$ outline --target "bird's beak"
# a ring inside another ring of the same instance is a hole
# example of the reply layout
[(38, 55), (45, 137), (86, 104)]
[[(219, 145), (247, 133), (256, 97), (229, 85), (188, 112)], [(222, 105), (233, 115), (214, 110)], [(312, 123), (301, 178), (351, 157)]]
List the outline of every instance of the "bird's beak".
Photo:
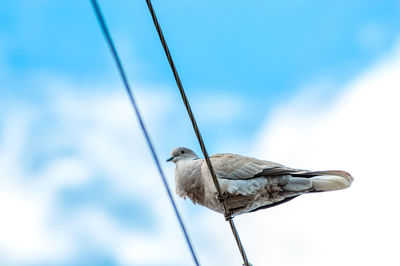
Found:
[(172, 161), (175, 157), (176, 156), (174, 156), (173, 156), (169, 158), (165, 161), (168, 162)]

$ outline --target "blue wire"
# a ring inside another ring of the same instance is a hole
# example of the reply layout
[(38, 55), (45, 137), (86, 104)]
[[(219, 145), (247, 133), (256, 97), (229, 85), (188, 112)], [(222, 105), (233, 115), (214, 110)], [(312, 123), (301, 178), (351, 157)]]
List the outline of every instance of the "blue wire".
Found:
[(167, 183), (165, 175), (161, 167), (160, 162), (156, 153), (148, 132), (145, 126), (131, 89), (129, 84), (123, 67), (115, 47), (108, 29), (101, 11), (98, 4), (96, 0), (91, 0), (91, 3), (94, 10), (102, 31), (107, 42), (119, 72), (132, 105), (148, 145), (162, 180), (175, 213), (178, 220), (186, 241), (192, 255), (195, 264), (198, 266), (201, 265), (199, 263), (188, 234), (174, 200), (171, 192)]

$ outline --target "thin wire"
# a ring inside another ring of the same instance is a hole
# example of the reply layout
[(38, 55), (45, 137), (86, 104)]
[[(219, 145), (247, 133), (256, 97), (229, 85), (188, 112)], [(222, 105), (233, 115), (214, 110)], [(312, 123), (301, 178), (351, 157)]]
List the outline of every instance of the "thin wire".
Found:
[(151, 140), (148, 132), (145, 126), (131, 89), (129, 84), (123, 67), (113, 42), (110, 34), (99, 6), (96, 0), (91, 0), (92, 6), (95, 12), (98, 21), (109, 47), (113, 57), (130, 100), (144, 135), (147, 142), (148, 147), (150, 150), (166, 190), (169, 198), (172, 205), (190, 251), (192, 255), (195, 264), (198, 266), (201, 265), (199, 263), (191, 242), (189, 236), (171, 193), (171, 192), (167, 183), (165, 175), (161, 167), (160, 162), (157, 155), (153, 144)]
[(152, 18), (159, 37), (168, 60), (170, 66), (174, 76), (181, 95), (182, 99), (187, 111), (189, 116), (196, 135), (210, 172), (215, 186), (217, 191), (217, 196), (223, 206), (224, 210), (224, 214), (226, 219), (230, 224), (231, 229), (241, 254), (245, 265), (247, 266), (250, 265), (249, 263), (244, 249), (233, 221), (231, 214), (228, 209), (226, 204), (225, 199), (217, 179), (215, 172), (213, 168), (207, 151), (199, 129), (182, 84), (171, 55), (154, 10), (150, 0), (146, 0)]

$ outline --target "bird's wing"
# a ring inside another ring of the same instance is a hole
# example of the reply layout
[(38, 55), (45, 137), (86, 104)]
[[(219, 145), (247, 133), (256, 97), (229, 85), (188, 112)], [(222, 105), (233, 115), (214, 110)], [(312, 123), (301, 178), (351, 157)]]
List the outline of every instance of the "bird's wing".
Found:
[(210, 157), (212, 165), (218, 178), (222, 179), (237, 180), (244, 180), (262, 176), (266, 176), (281, 175), (287, 174), (295, 172), (299, 172), (299, 170), (286, 167), (280, 164), (267, 161), (239, 155), (226, 153), (221, 154), (215, 154)]

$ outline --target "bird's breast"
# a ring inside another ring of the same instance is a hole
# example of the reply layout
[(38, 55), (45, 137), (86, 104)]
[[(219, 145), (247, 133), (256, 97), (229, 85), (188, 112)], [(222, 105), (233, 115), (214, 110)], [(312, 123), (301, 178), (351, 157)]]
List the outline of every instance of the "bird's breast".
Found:
[(176, 164), (175, 174), (176, 188), (176, 192), (179, 196), (184, 198), (188, 197), (195, 203), (199, 204), (203, 204), (204, 198), (204, 183), (201, 174), (201, 160), (182, 160)]

